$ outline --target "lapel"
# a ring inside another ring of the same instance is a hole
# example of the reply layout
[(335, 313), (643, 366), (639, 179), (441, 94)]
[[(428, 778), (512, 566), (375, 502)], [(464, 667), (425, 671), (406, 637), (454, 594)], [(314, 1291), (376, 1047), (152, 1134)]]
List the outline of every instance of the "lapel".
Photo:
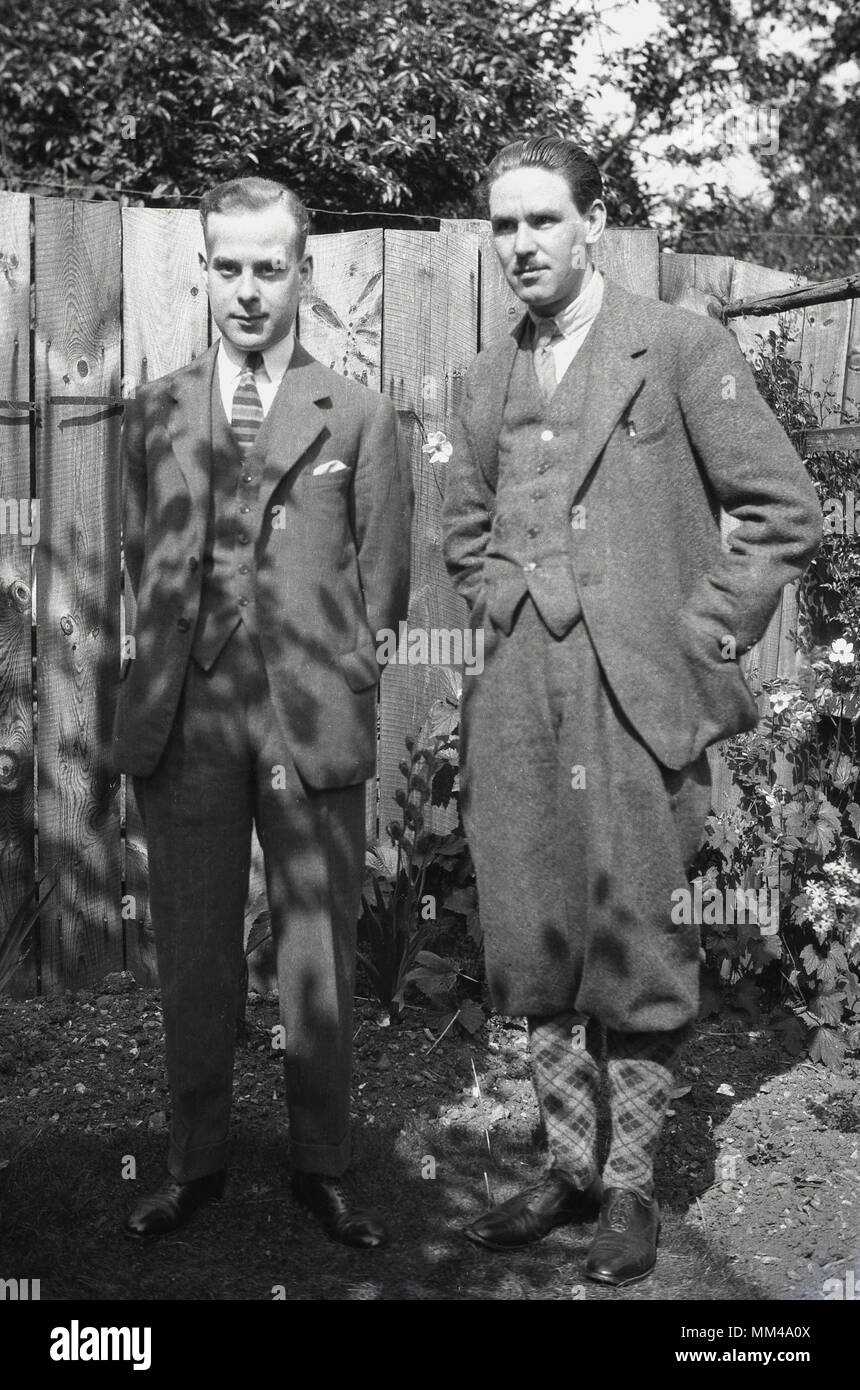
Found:
[(192, 498), (192, 516), (206, 518), (208, 512), (211, 470), (210, 411), (212, 380), (218, 345), (214, 344), (176, 375), (171, 380), (170, 389), (174, 404), (168, 415), (167, 428), (173, 452)]
[(522, 336), (528, 326), (528, 316), (524, 316), (509, 335), (479, 356), (475, 363), (478, 368), (464, 421), (472, 450), (490, 488), (496, 492), (498, 473), (498, 444), (510, 380)]
[(567, 478), (571, 501), (575, 499), (618, 423), (640, 390), (645, 379), (645, 353), (653, 333), (637, 301), (611, 280), (606, 280), (602, 305), (583, 346), (551, 399), (548, 414), (549, 423), (570, 421), (576, 431), (576, 449), (570, 464)]
[[(653, 314), (649, 314), (649, 302), (629, 293), (606, 276), (603, 303), (580, 353), (559, 384), (548, 408), (548, 419), (563, 421), (575, 413), (579, 439), (570, 475), (574, 497), (628, 405), (638, 393), (645, 378), (644, 354), (656, 331)], [(528, 325), (528, 315), (524, 315), (509, 336), (489, 350), (482, 379), (476, 381), (468, 421), (469, 434), (482, 470), (492, 490), (496, 489), (498, 469), (498, 443), (511, 374), (521, 341)], [(586, 369), (585, 382), (576, 369), (578, 363)]]
[(316, 359), (297, 341), (289, 365), (254, 445), (255, 452), (263, 454), (263, 474), (261, 493), (264, 508), (272, 492), (283, 478), (298, 462), (327, 426), (331, 413), (320, 408), (320, 402), (331, 398), (331, 371)]

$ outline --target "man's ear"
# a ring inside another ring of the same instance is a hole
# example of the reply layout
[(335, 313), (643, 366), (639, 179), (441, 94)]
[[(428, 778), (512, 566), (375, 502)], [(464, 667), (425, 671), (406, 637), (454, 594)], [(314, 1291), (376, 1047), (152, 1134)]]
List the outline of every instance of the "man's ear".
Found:
[(308, 253), (304, 257), (300, 265), (299, 274), (301, 285), (306, 288), (311, 284), (313, 277), (313, 259), (312, 255)]
[(585, 216), (589, 226), (586, 236), (586, 244), (594, 244), (600, 240), (606, 227), (607, 215), (606, 207), (602, 200), (596, 198)]
[(205, 284), (208, 289), (208, 262), (206, 257), (203, 252), (198, 252), (198, 258), (201, 275)]

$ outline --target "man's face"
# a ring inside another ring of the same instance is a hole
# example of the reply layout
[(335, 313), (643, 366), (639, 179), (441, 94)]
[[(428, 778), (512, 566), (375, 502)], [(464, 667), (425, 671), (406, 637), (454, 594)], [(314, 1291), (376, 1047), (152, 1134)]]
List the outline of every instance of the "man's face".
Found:
[(312, 265), (310, 256), (297, 257), (297, 224), (281, 203), (261, 210), (210, 214), (206, 230), (207, 253), (200, 260), (214, 320), (222, 336), (241, 351), (263, 350), (285, 338), (294, 324), (302, 286), (309, 281)]
[(590, 249), (603, 232), (606, 216), (604, 204), (597, 199), (586, 213), (580, 213), (573, 200), (567, 180), (562, 174), (535, 167), (520, 167), (497, 177), (490, 187), (490, 215), (496, 248), (505, 277), (516, 295), (538, 315), (551, 316), (565, 307), (579, 292), (590, 256)]

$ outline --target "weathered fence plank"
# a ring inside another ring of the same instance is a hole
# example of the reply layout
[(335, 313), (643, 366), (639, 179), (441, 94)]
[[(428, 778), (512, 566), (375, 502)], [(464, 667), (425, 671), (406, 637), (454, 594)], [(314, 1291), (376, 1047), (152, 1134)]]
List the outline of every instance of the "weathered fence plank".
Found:
[[(383, 329), (383, 384), (395, 401), (404, 431), (411, 442), (415, 504), (412, 544), (412, 579), (408, 628), (422, 631), (464, 629), (465, 607), (448, 579), (441, 548), (441, 509), (445, 464), (431, 464), (422, 450), (428, 432), (447, 430), (462, 375), (476, 352), (478, 248), (470, 239), (447, 235), (394, 231), (385, 233), (385, 287)], [(385, 673), (381, 690), (380, 826), (399, 814), (393, 794), (405, 785), (397, 763), (407, 755), (403, 739), (418, 732), (434, 700), (447, 688), (439, 670), (429, 665), (392, 665)]]
[(122, 213), (123, 312), (123, 384), (126, 395), (135, 388), (189, 362), (208, 346), (208, 303), (197, 256), (204, 248), (202, 229), (198, 215), (194, 211), (127, 208)]
[(846, 365), (844, 379), (842, 402), (843, 417), (846, 423), (860, 419), (860, 300), (855, 300), (852, 305), (852, 312), (846, 351)]
[(594, 251), (594, 264), (602, 271), (629, 291), (655, 299), (659, 297), (660, 281), (659, 239), (656, 230), (644, 229), (607, 229)]
[(804, 310), (801, 346), (799, 387), (818, 414), (818, 425), (824, 427), (841, 424), (842, 407), (852, 307), (851, 302), (820, 304)]
[[(383, 234), (381, 230), (364, 230), (340, 235), (322, 235), (309, 238), (308, 248), (313, 258), (313, 280), (300, 305), (298, 331), (300, 340), (306, 349), (331, 369), (354, 378), (374, 390), (381, 389), (381, 329), (383, 265)], [(369, 843), (378, 835), (378, 782), (371, 778), (367, 785), (366, 808), (366, 834)]]
[[(123, 395), (132, 395), (137, 387), (180, 367), (205, 350), (209, 340), (208, 300), (201, 276), (198, 254), (205, 249), (200, 218), (194, 211), (126, 208), (122, 214), (123, 303), (122, 307)], [(149, 896), (145, 832), (130, 779), (123, 778), (125, 831), (123, 873), (125, 900), (124, 940), (126, 965), (143, 985), (156, 982), (154, 940), (148, 908)], [(123, 582), (122, 631), (124, 636), (134, 625), (134, 601), (129, 587)]]
[[(800, 358), (803, 318), (802, 310), (791, 310), (778, 314), (747, 319), (741, 317), (731, 319), (727, 325), (735, 335), (747, 359), (758, 357), (761, 352), (761, 340), (766, 342), (770, 331), (779, 332), (781, 327), (786, 329), (789, 337), (786, 354), (790, 361)], [(803, 278), (746, 261), (735, 260), (731, 292), (735, 299), (757, 298), (769, 293), (785, 290), (806, 283)]]
[(49, 991), (76, 984), (122, 964), (118, 779), (111, 780), (108, 761), (118, 650), (120, 556), (118, 450), (120, 362), (120, 214), (117, 205), (36, 199), (36, 395), (44, 411), (44, 427), (37, 432), (37, 471), (43, 533), (37, 550), (39, 870), (59, 868), (59, 888), (43, 915), (41, 934), (42, 989)]
[(468, 238), (479, 250), (478, 273), (478, 292), (479, 318), (476, 351), (482, 350), (511, 331), (524, 312), (524, 306), (507, 284), (496, 252), (490, 222), (478, 219), (442, 219), (440, 226), (449, 236)]
[[(0, 940), (34, 885), (33, 712), (31, 648), (31, 597), (34, 544), (39, 539), (39, 515), (31, 500), (30, 447), (30, 199), (25, 195), (0, 193)], [(33, 992), (36, 982), (36, 951), (32, 950), (15, 979), (16, 992)]]
[(708, 312), (711, 306), (718, 307), (731, 298), (734, 261), (731, 257), (680, 253), (662, 252), (660, 256), (661, 300), (702, 314)]

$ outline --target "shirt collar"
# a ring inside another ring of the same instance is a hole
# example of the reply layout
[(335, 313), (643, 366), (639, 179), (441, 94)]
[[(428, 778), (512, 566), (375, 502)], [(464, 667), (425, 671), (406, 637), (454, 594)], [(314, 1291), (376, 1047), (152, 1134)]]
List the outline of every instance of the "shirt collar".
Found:
[[(589, 325), (596, 317), (602, 304), (604, 281), (602, 274), (592, 265), (591, 273), (577, 297), (557, 314), (552, 317), (563, 337), (568, 337)], [(533, 323), (537, 326), (541, 321), (540, 317), (529, 311)]]
[[(269, 345), (262, 353), (264, 369), (273, 385), (278, 385), (286, 372), (293, 354), (295, 343), (295, 333), (292, 328), (287, 335), (276, 343)], [(219, 373), (231, 380), (239, 375), (245, 363), (246, 353), (238, 349), (222, 336), (220, 340), (218, 357)]]

